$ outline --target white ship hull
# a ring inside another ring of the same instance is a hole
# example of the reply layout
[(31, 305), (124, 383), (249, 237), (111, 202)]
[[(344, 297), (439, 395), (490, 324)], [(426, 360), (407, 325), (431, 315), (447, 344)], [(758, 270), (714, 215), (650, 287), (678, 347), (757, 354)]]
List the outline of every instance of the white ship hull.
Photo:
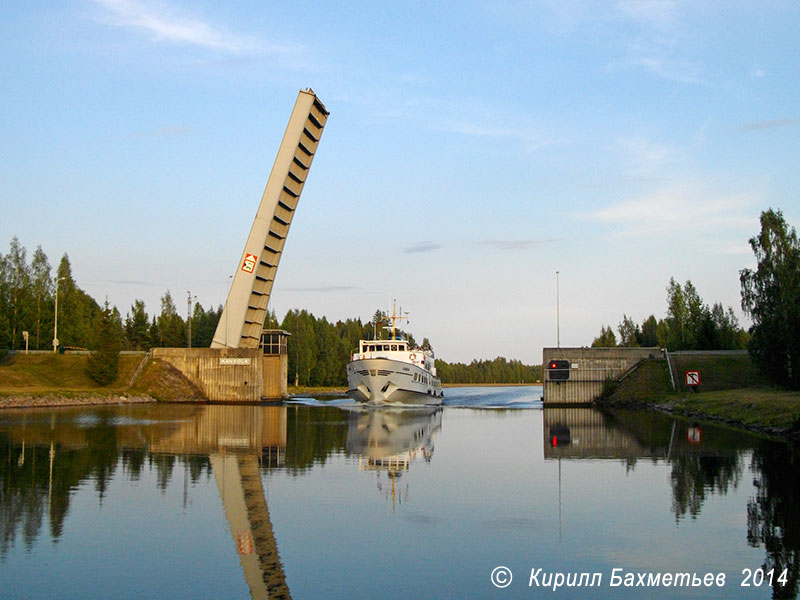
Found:
[(358, 358), (347, 364), (348, 395), (356, 401), (372, 404), (403, 404), (437, 406), (443, 403), (443, 394), (440, 380), (428, 370), (404, 360), (397, 360), (390, 358)]

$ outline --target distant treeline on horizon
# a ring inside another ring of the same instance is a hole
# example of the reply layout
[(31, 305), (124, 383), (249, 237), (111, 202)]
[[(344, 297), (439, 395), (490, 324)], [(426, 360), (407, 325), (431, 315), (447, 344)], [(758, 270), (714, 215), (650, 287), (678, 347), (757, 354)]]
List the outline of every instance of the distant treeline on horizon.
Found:
[[(26, 347), (22, 331), (28, 331), (28, 348), (32, 350), (51, 350), (53, 341), (56, 294), (56, 282), (58, 297), (58, 338), (60, 347), (98, 350), (103, 310), (99, 303), (79, 287), (73, 278), (68, 254), (63, 254), (54, 276), (47, 257), (39, 245), (28, 262), (26, 250), (14, 236), (8, 254), (0, 254), (0, 349), (18, 350)], [(291, 333), (288, 346), (289, 383), (307, 386), (342, 386), (347, 384), (345, 367), (360, 339), (370, 339), (382, 329), (375, 324), (387, 317), (378, 309), (370, 322), (363, 322), (358, 317), (332, 323), (325, 317), (318, 318), (304, 309), (291, 309), (279, 323), (273, 310), (268, 315), (264, 328), (281, 328)], [(127, 350), (148, 350), (153, 347), (188, 347), (190, 330), (192, 347), (209, 347), (222, 311), (222, 306), (205, 308), (199, 303), (194, 303), (190, 323), (179, 315), (172, 294), (168, 289), (161, 299), (160, 314), (147, 315), (144, 300), (135, 300), (123, 319), (117, 307), (111, 307), (111, 319), (121, 348)], [(444, 383), (533, 383), (541, 379), (541, 366), (524, 365), (519, 361), (498, 357), (492, 360), (474, 360), (469, 365), (436, 360), (437, 370)], [(417, 345), (412, 335), (407, 335), (413, 347)], [(421, 346), (432, 347), (426, 337)]]

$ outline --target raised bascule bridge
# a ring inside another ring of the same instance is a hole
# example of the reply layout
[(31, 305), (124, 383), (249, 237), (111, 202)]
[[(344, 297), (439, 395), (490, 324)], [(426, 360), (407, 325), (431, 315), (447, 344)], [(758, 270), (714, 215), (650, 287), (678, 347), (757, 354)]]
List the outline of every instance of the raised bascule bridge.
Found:
[(308, 89), (299, 93), (248, 237), (232, 278), (228, 295), (210, 348), (154, 348), (151, 356), (170, 363), (192, 381), (211, 401), (250, 402), (280, 398), (286, 395), (288, 369), (287, 342), (288, 332), (277, 330), (264, 330), (271, 292), (291, 223), (321, 138), (329, 113), (312, 90)]

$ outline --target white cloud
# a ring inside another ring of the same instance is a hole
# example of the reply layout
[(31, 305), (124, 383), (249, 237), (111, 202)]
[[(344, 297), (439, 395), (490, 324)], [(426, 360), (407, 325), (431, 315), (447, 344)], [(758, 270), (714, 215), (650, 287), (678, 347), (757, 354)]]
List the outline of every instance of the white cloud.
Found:
[(235, 34), (202, 20), (182, 15), (175, 14), (174, 10), (162, 3), (144, 2), (137, 0), (92, 0), (106, 12), (104, 20), (114, 25), (144, 31), (154, 36), (156, 40), (180, 44), (185, 44), (234, 53), (253, 51), (266, 51), (280, 52), (286, 50), (279, 47), (263, 48), (252, 38)]
[(679, 2), (671, 0), (619, 0), (616, 5), (617, 10), (625, 17), (636, 22), (647, 24), (664, 30), (669, 29), (675, 26), (677, 19), (676, 14)]
[(430, 241), (424, 241), (407, 247), (403, 249), (405, 253), (424, 253), (433, 251), (443, 248), (440, 244)]
[(671, 146), (651, 141), (643, 137), (636, 136), (618, 140), (616, 144), (619, 149), (628, 168), (638, 173), (652, 173), (661, 170), (674, 163), (678, 160), (678, 152)]
[(705, 79), (701, 76), (700, 72), (701, 68), (697, 63), (681, 59), (675, 59), (667, 56), (662, 53), (661, 55), (655, 54), (644, 56), (633, 57), (622, 63), (627, 66), (633, 68), (641, 68), (660, 78), (680, 83), (701, 84), (706, 83)]
[(749, 244), (745, 242), (740, 243), (734, 243), (722, 244), (717, 250), (717, 254), (736, 256), (752, 256), (753, 252)]
[[(431, 123), (430, 127), (435, 130), (472, 137), (515, 141), (523, 144), (526, 152), (534, 153), (557, 144), (564, 143), (564, 140), (555, 139), (547, 134), (535, 131), (532, 127), (510, 127), (504, 124), (496, 124), (497, 116), (488, 117), (479, 110), (475, 110), (472, 115), (460, 120), (455, 120), (444, 117), (436, 120)], [(509, 118), (507, 122), (513, 122), (513, 118)]]
[(543, 239), (525, 239), (493, 240), (488, 240), (481, 242), (482, 244), (495, 247), (496, 249), (503, 250), (523, 251), (542, 244), (558, 241), (558, 238), (545, 238)]
[(593, 212), (584, 213), (577, 216), (586, 220), (612, 225), (616, 228), (615, 235), (626, 237), (642, 237), (657, 234), (680, 232), (703, 232), (712, 236), (716, 230), (718, 236), (725, 231), (751, 226), (753, 221), (748, 211), (756, 204), (756, 199), (747, 194), (737, 194), (725, 196), (715, 196), (708, 193), (699, 186), (676, 185), (630, 200), (621, 202)]
[(780, 128), (800, 124), (800, 120), (792, 118), (784, 118), (772, 120), (747, 123), (739, 127), (739, 131), (752, 131), (765, 129)]

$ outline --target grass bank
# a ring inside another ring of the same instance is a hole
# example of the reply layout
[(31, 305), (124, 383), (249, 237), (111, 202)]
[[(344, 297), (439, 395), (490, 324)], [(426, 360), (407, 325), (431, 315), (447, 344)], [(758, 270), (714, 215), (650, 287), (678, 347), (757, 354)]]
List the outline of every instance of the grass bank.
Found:
[[(121, 354), (118, 377), (110, 385), (100, 386), (90, 378), (86, 371), (88, 354), (21, 354), (7, 354), (0, 362), (0, 408), (39, 406), (61, 406), (131, 402), (174, 401), (198, 401), (206, 398), (185, 376), (169, 365), (159, 360), (149, 360), (143, 365), (145, 354)], [(139, 366), (143, 367), (131, 386), (131, 381)]]
[(648, 361), (618, 384), (608, 386), (607, 392), (597, 405), (618, 408), (650, 408), (700, 419), (723, 423), (753, 431), (791, 439), (800, 439), (800, 392), (785, 390), (769, 387), (754, 373), (747, 356), (736, 357), (725, 356), (717, 357), (709, 356), (695, 357), (686, 368), (700, 370), (702, 384), (696, 393), (679, 384), (677, 391), (673, 391), (666, 361)]
[(0, 363), (0, 394), (8, 394), (25, 393), (30, 394), (60, 392), (67, 393), (105, 390), (109, 393), (126, 389), (136, 369), (144, 358), (144, 354), (120, 354), (119, 372), (115, 381), (106, 386), (100, 386), (87, 375), (88, 354), (24, 354), (20, 353), (6, 355)]

